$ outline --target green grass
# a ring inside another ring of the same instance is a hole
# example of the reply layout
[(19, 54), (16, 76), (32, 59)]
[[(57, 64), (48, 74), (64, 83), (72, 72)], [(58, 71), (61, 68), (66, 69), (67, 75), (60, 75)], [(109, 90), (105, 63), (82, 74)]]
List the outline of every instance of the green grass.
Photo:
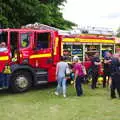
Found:
[(84, 96), (80, 97), (77, 97), (76, 94), (75, 90), (70, 84), (67, 89), (67, 98), (63, 98), (63, 96), (55, 96), (54, 94), (55, 86), (49, 88), (32, 90), (28, 92), (20, 94), (11, 94), (7, 92), (0, 93), (0, 120), (120, 120), (120, 101), (119, 99), (115, 99), (111, 100), (109, 96), (109, 91), (110, 90), (106, 89), (99, 88), (95, 90), (91, 90), (88, 86), (84, 86)]

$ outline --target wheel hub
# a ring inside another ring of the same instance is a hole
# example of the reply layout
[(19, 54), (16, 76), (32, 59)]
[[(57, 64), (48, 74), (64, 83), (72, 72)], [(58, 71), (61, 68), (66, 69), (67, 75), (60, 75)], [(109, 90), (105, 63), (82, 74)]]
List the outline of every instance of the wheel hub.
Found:
[(19, 88), (26, 88), (28, 85), (28, 81), (24, 76), (20, 76), (16, 79), (16, 83)]

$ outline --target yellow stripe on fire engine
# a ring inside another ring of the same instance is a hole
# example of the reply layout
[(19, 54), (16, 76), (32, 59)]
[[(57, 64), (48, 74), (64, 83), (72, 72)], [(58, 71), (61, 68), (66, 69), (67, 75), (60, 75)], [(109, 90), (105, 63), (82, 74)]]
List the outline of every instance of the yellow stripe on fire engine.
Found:
[(10, 58), (7, 56), (0, 56), (0, 61), (4, 60), (8, 60)]
[(57, 50), (59, 38), (57, 36), (55, 40), (54, 51), (54, 55), (58, 54), (57, 53)]
[(50, 57), (51, 57), (51, 53), (47, 53), (49, 54), (42, 54), (32, 55), (31, 54), (30, 59), (37, 58)]
[(65, 38), (64, 37), (63, 42), (75, 42), (88, 43), (110, 43), (114, 44), (115, 42), (115, 40), (110, 40), (104, 39), (106, 40), (102, 39), (88, 39), (74, 38)]

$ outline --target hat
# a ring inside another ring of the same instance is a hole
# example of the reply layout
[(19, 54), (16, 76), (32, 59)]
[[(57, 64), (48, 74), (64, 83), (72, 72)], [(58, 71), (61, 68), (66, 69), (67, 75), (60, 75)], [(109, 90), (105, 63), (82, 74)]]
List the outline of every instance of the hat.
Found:
[(73, 59), (74, 62), (76, 62), (80, 59), (79, 58), (78, 56), (74, 56)]

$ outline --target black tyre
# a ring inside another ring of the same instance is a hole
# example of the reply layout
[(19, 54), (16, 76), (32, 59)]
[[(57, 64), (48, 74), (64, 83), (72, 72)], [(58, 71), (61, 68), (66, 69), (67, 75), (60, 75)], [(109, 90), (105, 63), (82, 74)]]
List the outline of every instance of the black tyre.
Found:
[(15, 73), (14, 73), (11, 80), (11, 88), (13, 92), (18, 93), (24, 92), (28, 90), (32, 85), (32, 77), (30, 73), (26, 71), (19, 71)]

